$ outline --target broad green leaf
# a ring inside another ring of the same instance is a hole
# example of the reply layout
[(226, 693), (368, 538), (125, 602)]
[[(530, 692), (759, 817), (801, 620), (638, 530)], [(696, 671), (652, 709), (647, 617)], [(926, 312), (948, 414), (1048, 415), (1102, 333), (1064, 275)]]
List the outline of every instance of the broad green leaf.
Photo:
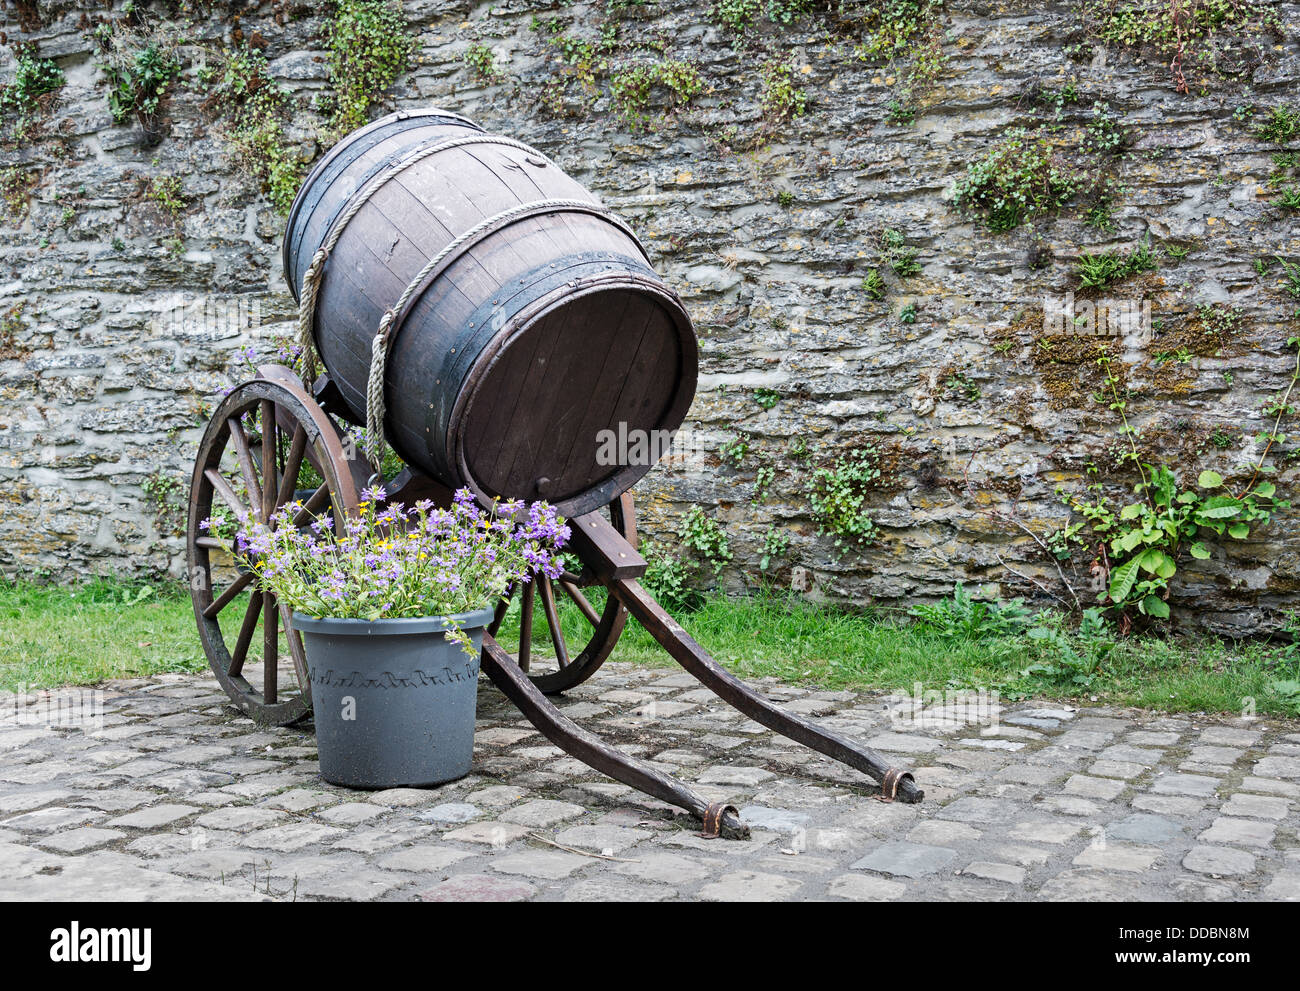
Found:
[(1203, 470), (1198, 477), (1198, 486), (1207, 489), (1213, 489), (1222, 486), (1224, 481), (1223, 477), (1218, 473), (1211, 470)]
[(1136, 558), (1113, 570), (1108, 590), (1109, 597), (1115, 602), (1121, 602), (1126, 599), (1136, 580), (1138, 572), (1138, 559)]
[(1239, 515), (1242, 507), (1239, 501), (1230, 496), (1214, 496), (1205, 501), (1197, 515), (1209, 519), (1224, 519)]
[(1203, 543), (1197, 542), (1190, 546), (1189, 551), (1192, 557), (1201, 560), (1209, 559), (1212, 553), (1207, 549)]
[(1165, 619), (1169, 617), (1170, 613), (1170, 609), (1167, 603), (1156, 595), (1148, 595), (1142, 602), (1140, 608), (1145, 614), (1156, 618)]
[(1228, 528), (1228, 534), (1232, 537), (1238, 539), (1245, 539), (1249, 534), (1249, 526), (1245, 523), (1238, 523)]
[(1255, 489), (1253, 494), (1261, 498), (1270, 498), (1276, 493), (1276, 487), (1270, 482), (1265, 481), (1260, 483)]
[(1136, 519), (1140, 514), (1142, 510), (1141, 504), (1128, 504), (1122, 510), (1120, 516), (1120, 520), (1129, 520)]
[(1120, 537), (1118, 541), (1120, 549), (1125, 552), (1131, 551), (1135, 548), (1142, 542), (1144, 535), (1142, 531), (1138, 530), (1132, 530)]

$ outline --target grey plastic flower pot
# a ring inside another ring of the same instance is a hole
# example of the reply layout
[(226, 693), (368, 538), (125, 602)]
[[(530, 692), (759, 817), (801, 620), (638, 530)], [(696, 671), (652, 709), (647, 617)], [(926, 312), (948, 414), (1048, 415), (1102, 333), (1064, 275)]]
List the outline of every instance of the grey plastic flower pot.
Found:
[(295, 611), (292, 625), (302, 633), (306, 650), (321, 773), (331, 783), (359, 789), (435, 785), (465, 776), (471, 768), (476, 710), (478, 655), (484, 628), (493, 616), (492, 608), (452, 617), (471, 639), (477, 652), (472, 659), (443, 633), (450, 627), (441, 617), (375, 620), (316, 618)]

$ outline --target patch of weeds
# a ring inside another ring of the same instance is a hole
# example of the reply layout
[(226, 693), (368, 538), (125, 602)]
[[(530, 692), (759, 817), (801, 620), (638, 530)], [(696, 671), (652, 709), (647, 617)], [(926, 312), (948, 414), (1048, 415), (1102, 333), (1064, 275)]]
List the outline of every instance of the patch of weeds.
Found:
[(865, 275), (859, 287), (872, 299), (878, 301), (884, 299), (886, 295), (886, 285), (878, 269), (872, 268)]
[(240, 47), (219, 53), (216, 66), (202, 75), (213, 88), (204, 106), (223, 120), (224, 135), (240, 165), (260, 187), (281, 215), (287, 214), (301, 182), (304, 164), (289, 142), (287, 129), (291, 115), (290, 97), (270, 75), (264, 54), (256, 48)]
[(365, 124), (369, 108), (408, 67), (416, 42), (408, 35), (404, 14), (400, 6), (387, 0), (335, 0), (334, 9), (327, 30), (332, 101), (331, 127), (336, 134), (345, 134)]
[(786, 209), (792, 206), (795, 201), (794, 193), (784, 190), (777, 193), (777, 201), (779, 206)]
[(750, 449), (749, 443), (743, 438), (738, 437), (724, 443), (719, 447), (718, 454), (723, 461), (738, 469), (742, 467)]
[(11, 220), (16, 221), (20, 220), (27, 214), (31, 191), (37, 181), (35, 175), (19, 166), (15, 165), (0, 170), (0, 197), (3, 201), (5, 210)]
[(1051, 144), (1038, 134), (1031, 134), (1023, 128), (1015, 128), (983, 158), (969, 165), (966, 176), (957, 181), (953, 203), (961, 210), (979, 216), (991, 231), (1008, 232), (1028, 220), (1060, 209), (1073, 197), (1078, 188), (1079, 177), (1055, 155)]
[(909, 325), (915, 323), (917, 319), (917, 304), (913, 302), (905, 305), (900, 309), (899, 315), (899, 319), (901, 323)]
[(803, 116), (807, 109), (808, 97), (805, 90), (795, 84), (793, 62), (786, 60), (773, 59), (765, 63), (760, 72), (762, 86), (759, 106), (770, 124)]
[(164, 23), (157, 26), (133, 29), (120, 25), (101, 24), (94, 34), (100, 48), (100, 64), (108, 80), (108, 103), (114, 122), (120, 125), (134, 118), (141, 126), (147, 146), (162, 140), (161, 107), (171, 85), (180, 73), (181, 64), (178, 52), (179, 40), (172, 29)]
[(494, 55), (490, 47), (479, 42), (474, 42), (469, 45), (462, 58), (463, 63), (468, 67), (479, 81), (488, 82), (494, 82), (500, 79), (504, 74), (496, 64)]
[(19, 345), (18, 338), (26, 326), (23, 317), (26, 306), (26, 301), (20, 301), (9, 307), (0, 318), (0, 360), (14, 359), (25, 357), (30, 350)]
[(767, 572), (774, 562), (784, 557), (788, 553), (789, 543), (789, 535), (785, 531), (777, 529), (776, 525), (770, 525), (765, 533), (759, 561), (760, 571)]
[(940, 382), (948, 397), (971, 403), (978, 401), (981, 397), (981, 391), (976, 383), (963, 372), (954, 369), (947, 372)]
[(1300, 109), (1294, 110), (1286, 106), (1275, 106), (1269, 109), (1267, 116), (1255, 124), (1254, 133), (1259, 140), (1275, 144), (1288, 144), (1300, 134)]
[(160, 532), (170, 535), (181, 533), (184, 529), (186, 510), (182, 497), (183, 485), (179, 479), (163, 470), (159, 469), (144, 479), (141, 487), (151, 504), (153, 513)]
[(895, 229), (885, 229), (880, 236), (880, 243), (887, 263), (894, 273), (901, 278), (916, 275), (922, 271), (921, 266), (917, 261), (918, 250), (905, 246), (905, 236)]
[(916, 112), (915, 108), (897, 98), (893, 98), (886, 106), (886, 121), (891, 124), (902, 126), (909, 126), (915, 122)]
[(145, 196), (175, 221), (180, 217), (188, 204), (188, 198), (183, 194), (182, 181), (179, 176), (155, 176), (146, 187)]
[(54, 60), (40, 57), (35, 44), (23, 44), (15, 47), (15, 74), (13, 82), (0, 87), (0, 114), (15, 118), (13, 130), (14, 136), (20, 139), (26, 136), (33, 121), (49, 101), (46, 97), (63, 87), (67, 78)]
[(812, 474), (805, 491), (816, 524), (821, 534), (831, 537), (840, 556), (868, 547), (877, 537), (878, 531), (867, 506), (868, 493), (881, 479), (879, 451), (872, 445), (865, 445), (835, 460), (831, 466), (819, 468)]
[(681, 60), (669, 59), (651, 62), (639, 62), (632, 65), (611, 70), (609, 82), (613, 103), (624, 119), (635, 131), (638, 127), (649, 129), (651, 121), (646, 111), (655, 87), (666, 91), (669, 97), (669, 110), (680, 109), (688, 105), (705, 88), (697, 66)]
[(1266, 48), (1265, 35), (1279, 35), (1282, 29), (1277, 5), (1271, 0), (1086, 0), (1084, 5), (1085, 29), (1101, 42), (1153, 52), (1168, 67), (1177, 92), (1190, 93), (1187, 71), (1192, 69), (1218, 77), (1239, 77), (1247, 75), (1263, 61)]
[(751, 500), (753, 505), (760, 505), (766, 497), (768, 490), (775, 479), (775, 469), (769, 465), (761, 465), (756, 472), (753, 494)]
[(682, 519), (678, 529), (678, 535), (684, 548), (700, 559), (712, 572), (715, 578), (733, 558), (725, 531), (715, 518), (707, 514), (701, 506), (693, 504)]
[(775, 406), (781, 397), (779, 391), (769, 388), (761, 387), (756, 389), (753, 394), (754, 401), (764, 410), (769, 410)]
[(1148, 238), (1143, 239), (1134, 249), (1126, 252), (1109, 251), (1098, 253), (1084, 253), (1079, 256), (1077, 273), (1081, 288), (1103, 288), (1129, 277), (1159, 268)]
[(946, 639), (981, 640), (1011, 636), (1025, 632), (1031, 624), (1033, 614), (1019, 598), (1004, 603), (973, 597), (959, 581), (954, 588), (953, 596), (933, 604), (919, 604), (910, 608), (908, 613), (919, 627)]
[(698, 587), (696, 569), (679, 554), (673, 552), (660, 543), (648, 540), (642, 542), (639, 551), (647, 563), (647, 569), (640, 581), (650, 594), (667, 609), (674, 612), (688, 612), (697, 608), (703, 601), (703, 591)]

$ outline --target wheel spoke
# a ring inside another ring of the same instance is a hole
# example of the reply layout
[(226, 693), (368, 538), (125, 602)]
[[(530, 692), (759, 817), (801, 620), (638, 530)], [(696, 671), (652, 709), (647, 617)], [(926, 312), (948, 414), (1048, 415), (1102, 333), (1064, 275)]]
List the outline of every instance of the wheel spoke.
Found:
[(210, 619), (215, 618), (226, 605), (232, 600), (246, 587), (251, 583), (254, 577), (252, 570), (245, 572), (235, 579), (222, 595), (216, 599), (203, 610), (204, 617)]
[(505, 596), (496, 604), (493, 618), (488, 628), (489, 635), (496, 636), (504, 619), (508, 612), (513, 591), (513, 589), (508, 589)]
[(275, 597), (268, 593), (264, 593), (263, 598), (263, 687), (263, 702), (268, 705), (276, 703), (278, 695), (278, 643), (279, 627)]
[(524, 584), (521, 602), (520, 633), (520, 643), (518, 657), (518, 663), (521, 670), (526, 673), (529, 669), (531, 654), (531, 644), (534, 604), (535, 582), (531, 581)]
[(275, 508), (277, 491), (275, 470), (276, 464), (277, 434), (274, 404), (267, 400), (262, 400), (260, 407), (262, 438), (262, 518), (268, 525)]
[(281, 602), (279, 608), (281, 622), (289, 648), (291, 658), (300, 686), (306, 686), (308, 682), (308, 673), (304, 649), (300, 636), (292, 626), (291, 619), (291, 611), (287, 605)]
[(306, 448), (307, 436), (306, 431), (302, 425), (297, 425), (285, 462), (281, 484), (276, 497), (276, 506), (283, 505), (292, 499), (301, 465)]
[(214, 489), (238, 516), (246, 516), (250, 514), (250, 508), (241, 502), (233, 489), (222, 475), (214, 468), (209, 468), (203, 473)]
[(228, 674), (235, 676), (241, 674), (251, 640), (256, 627), (257, 621), (262, 610), (262, 593), (256, 589), (252, 594), (241, 626), (228, 670)]
[(593, 606), (576, 586), (562, 578), (559, 583), (569, 597), (576, 605), (593, 628), (599, 625), (600, 617)]
[(291, 525), (298, 527), (306, 523), (330, 497), (328, 481), (316, 489), (312, 495), (294, 517)]
[(543, 606), (552, 641), (555, 648), (557, 660), (561, 668), (569, 666), (569, 658), (558, 616), (553, 588), (549, 579), (544, 575), (538, 574), (534, 580), (540, 583)]
[(236, 452), (237, 458), (248, 494), (250, 504), (255, 514), (259, 511), (262, 498), (261, 487), (258, 482), (246, 435), (238, 416), (230, 418), (227, 422), (231, 440)]

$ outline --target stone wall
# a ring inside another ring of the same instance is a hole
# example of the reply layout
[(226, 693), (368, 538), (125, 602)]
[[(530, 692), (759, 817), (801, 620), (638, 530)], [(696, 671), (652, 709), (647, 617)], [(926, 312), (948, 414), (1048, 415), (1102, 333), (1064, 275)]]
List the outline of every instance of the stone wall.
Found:
[[(815, 11), (782, 28), (760, 20), (743, 39), (695, 2), (596, 5), (411, 0), (403, 8), (418, 48), (416, 63), (374, 109), (440, 105), (542, 148), (632, 223), (694, 315), (701, 342), (701, 386), (688, 423), (696, 455), (657, 468), (637, 488), (643, 531), (670, 542), (683, 509), (698, 503), (723, 524), (735, 559), (722, 578), (732, 588), (755, 583), (769, 525), (789, 536), (788, 552), (769, 563), (767, 578), (835, 599), (898, 605), (950, 593), (955, 580), (996, 584), (1004, 594), (1045, 595), (1010, 569), (1065, 597), (1055, 566), (1028, 534), (1044, 540), (1070, 519), (1054, 488), (1079, 485), (1088, 461), (1118, 484), (1113, 455), (1123, 441), (1095, 362), (1042, 335), (1043, 298), (1078, 290), (1077, 255), (1150, 242), (1190, 252), (1112, 290), (1151, 302), (1157, 342), (1120, 338), (1113, 353), (1132, 393), (1129, 409), (1149, 454), (1191, 473), (1210, 467), (1229, 475), (1260, 454), (1261, 404), (1284, 386), (1295, 360), (1286, 343), (1297, 327), (1277, 264), (1259, 276), (1254, 259), (1300, 256), (1296, 225), (1267, 184), (1277, 146), (1259, 141), (1237, 107), (1295, 103), (1300, 4), (1276, 3), (1282, 32), (1263, 38), (1262, 58), (1238, 79), (1188, 72), (1190, 93), (1178, 92), (1164, 57), (1090, 44), (1077, 3), (949, 0), (938, 13), (934, 37), (946, 59), (934, 81), (902, 93), (913, 59), (864, 56), (853, 28)], [(87, 18), (120, 16), (123, 9), (31, 0), (6, 4), (0, 80), (13, 78), (13, 42), (30, 40), (68, 79), (43, 112), (38, 133), (4, 147), (0, 169), (19, 165), (32, 201), (6, 222), (0, 259), (0, 543), (0, 571), (9, 576), (184, 573), (178, 519), (203, 418), (241, 346), (286, 330), (294, 308), (278, 269), (283, 220), (241, 171), (205, 105), (204, 51), (256, 36), (296, 108), (290, 134), (305, 159), (320, 155), (318, 97), (330, 87), (321, 8), (280, 2), (190, 8), (184, 71), (163, 104), (164, 138), (147, 148), (138, 124), (114, 125)], [(1103, 99), (1132, 139), (1108, 167), (1119, 184), (1110, 232), (1086, 225), (1078, 207), (998, 235), (952, 205), (953, 183), (1014, 126), (1038, 127), (1066, 155), (1078, 144)], [(1293, 512), (1244, 541), (1216, 544), (1212, 560), (1184, 565), (1176, 582), (1183, 621), (1246, 630), (1297, 604), (1300, 558)], [(841, 557), (812, 521), (805, 490), (813, 470), (866, 443), (875, 446), (883, 475), (869, 493), (879, 539)], [(609, 73), (637, 59), (689, 61), (703, 87), (691, 100), (654, 85), (644, 108), (611, 99)], [(1241, 324), (1219, 354), (1161, 354), (1160, 334), (1185, 325), (1205, 301), (1240, 308)], [(806, 100), (806, 113), (785, 119), (765, 94), (763, 67), (777, 62)], [(883, 261), (881, 230), (896, 229), (916, 251), (921, 272), (899, 279)], [(151, 178), (176, 176), (187, 204), (175, 219), (146, 192)], [(615, 40), (610, 70), (560, 39)], [(1091, 595), (1086, 554), (1063, 566), (1084, 599)], [(495, 77), (466, 63), (471, 42), (491, 49)], [(1298, 475), (1286, 443), (1277, 448), (1284, 492)], [(741, 436), (749, 449), (736, 465), (718, 447)], [(861, 287), (871, 268), (885, 277), (882, 301)], [(890, 122), (894, 99), (915, 107), (914, 123)], [(770, 484), (754, 498), (759, 468), (770, 470)], [(1072, 85), (1077, 102), (1044, 99)]]

